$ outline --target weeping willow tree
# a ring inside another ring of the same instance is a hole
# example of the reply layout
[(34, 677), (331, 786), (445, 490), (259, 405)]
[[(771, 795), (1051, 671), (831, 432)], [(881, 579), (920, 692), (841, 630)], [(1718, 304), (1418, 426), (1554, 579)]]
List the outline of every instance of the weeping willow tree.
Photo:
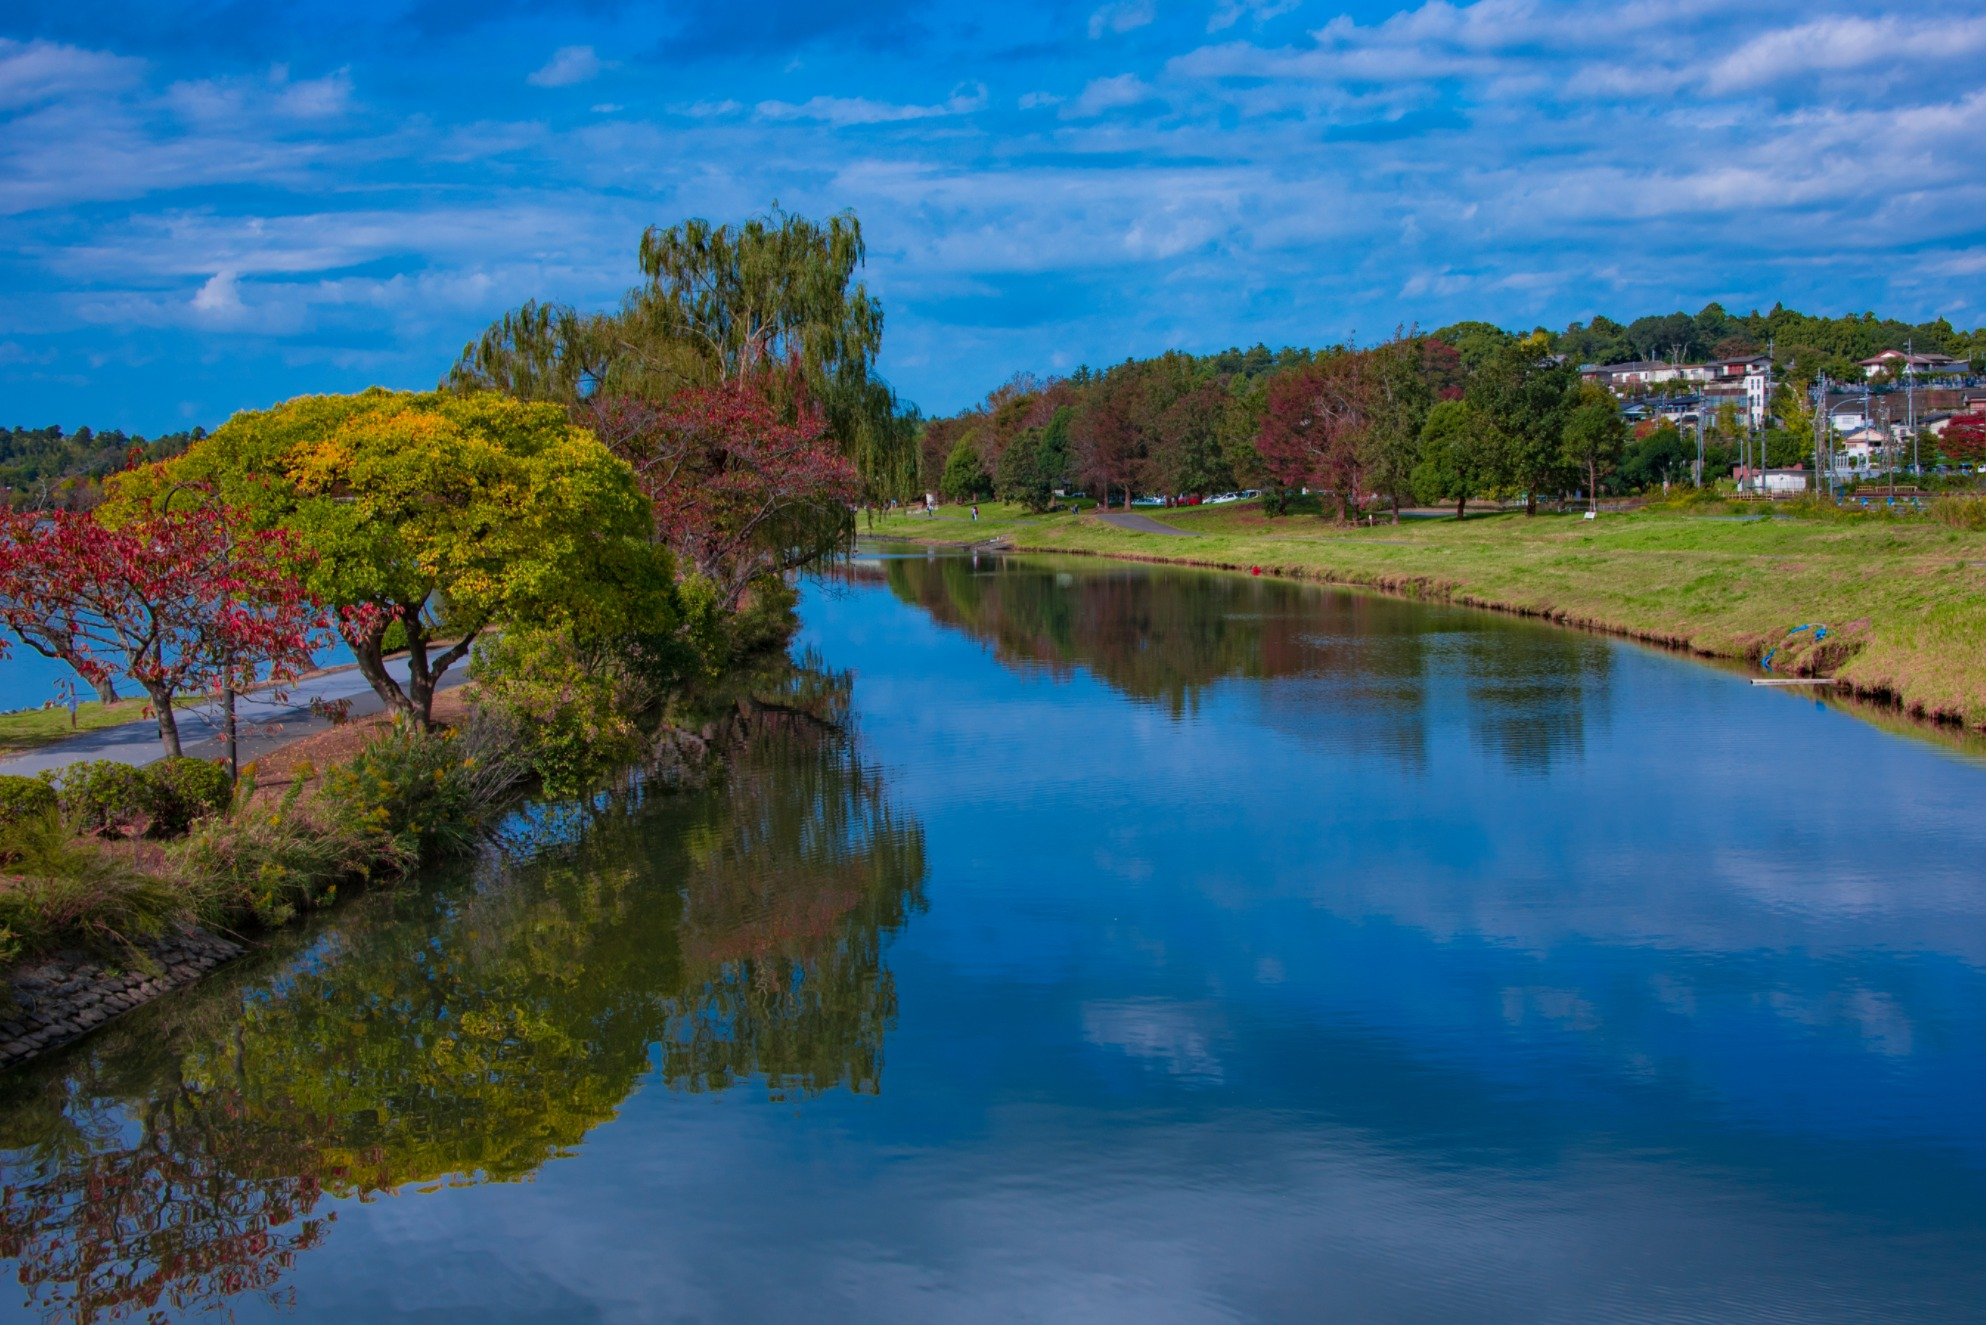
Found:
[(579, 413), (597, 398), (633, 396), (661, 402), (685, 389), (745, 381), (760, 382), (789, 413), (805, 399), (825, 416), (834, 442), (856, 466), (873, 497), (906, 496), (915, 483), (917, 418), (873, 371), (884, 325), (881, 305), (854, 276), (867, 257), (860, 224), (851, 211), (818, 222), (775, 209), (734, 227), (696, 219), (644, 232), (637, 252), (643, 279), (612, 313), (584, 313), (568, 306), (531, 301), (505, 314), (464, 350), (443, 384), (458, 390), (495, 389), (523, 399), (556, 401)]

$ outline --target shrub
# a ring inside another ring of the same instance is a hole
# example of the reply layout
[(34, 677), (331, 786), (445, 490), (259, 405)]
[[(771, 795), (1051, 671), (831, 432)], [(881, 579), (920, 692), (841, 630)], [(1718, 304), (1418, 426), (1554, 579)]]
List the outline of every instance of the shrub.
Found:
[(9, 877), (0, 880), (0, 927), (17, 953), (42, 951), (75, 944), (126, 948), (162, 932), (169, 922), (186, 914), (186, 898), (169, 881), (142, 872), (99, 844), (75, 836), (60, 815), (46, 812), (7, 824), (0, 832), (0, 858), (7, 859)]
[(471, 769), (453, 733), (424, 731), (403, 720), (386, 729), (346, 765), (329, 770), (323, 778), (323, 797), (357, 831), (388, 844), (384, 850), (424, 860), (473, 851), (481, 824), (480, 808), (472, 788)]
[(531, 768), (553, 795), (572, 795), (593, 786), (605, 773), (636, 760), (643, 742), (632, 715), (646, 704), (647, 690), (613, 649), (584, 649), (564, 630), (534, 630), (514, 627), (497, 638), (479, 645), (471, 670), (479, 686), (477, 705), (520, 736)]
[(753, 582), (746, 600), (730, 621), (730, 655), (733, 660), (748, 659), (759, 654), (784, 650), (799, 627), (796, 609), (798, 590), (778, 576), (767, 576)]
[(151, 785), (151, 832), (162, 837), (182, 835), (198, 820), (223, 813), (231, 803), (233, 790), (226, 767), (213, 762), (185, 757), (169, 757), (142, 770)]
[(148, 821), (153, 811), (153, 788), (150, 779), (137, 767), (109, 760), (77, 762), (61, 770), (55, 782), (61, 812), (80, 833), (112, 834)]
[(173, 854), (174, 869), (184, 881), (202, 919), (226, 925), (250, 919), (265, 925), (279, 924), (335, 895), (338, 884), (405, 870), (412, 860), (395, 850), (390, 840), (372, 839), (313, 807), (299, 807), (302, 780), (297, 780), (274, 811), (245, 805), (234, 814), (203, 819)]
[(56, 791), (50, 783), (41, 779), (11, 775), (0, 775), (0, 824), (11, 824), (25, 818), (36, 818), (58, 812), (59, 806)]

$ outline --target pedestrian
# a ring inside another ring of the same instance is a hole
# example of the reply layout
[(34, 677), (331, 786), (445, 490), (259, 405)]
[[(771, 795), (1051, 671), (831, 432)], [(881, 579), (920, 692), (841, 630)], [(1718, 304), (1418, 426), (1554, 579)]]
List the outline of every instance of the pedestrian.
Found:
[(971, 518), (973, 522), (978, 522), (979, 514), (976, 502), (971, 506)]

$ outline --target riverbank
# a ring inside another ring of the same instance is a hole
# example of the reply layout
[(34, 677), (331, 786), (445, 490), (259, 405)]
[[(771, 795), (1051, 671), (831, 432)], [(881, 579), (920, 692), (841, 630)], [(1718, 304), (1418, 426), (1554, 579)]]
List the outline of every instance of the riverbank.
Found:
[(1506, 514), (1410, 518), (1399, 525), (1343, 526), (1311, 514), (1269, 518), (1252, 503), (1183, 509), (1141, 508), (1138, 513), (1191, 537), (1114, 527), (1093, 513), (1030, 515), (1018, 507), (982, 503), (976, 522), (965, 507), (943, 507), (934, 518), (901, 514), (876, 522), (876, 536), (939, 545), (1000, 544), (1016, 551), (1075, 553), (1280, 575), (1535, 616), (1726, 659), (1770, 663), (1775, 673), (1826, 677), (1859, 697), (1892, 704), (1914, 717), (1986, 729), (1986, 534), (1921, 520), (1827, 519), (1695, 515), (1659, 510), (1599, 516)]
[[(189, 914), (175, 917), (162, 936), (137, 942), (121, 959), (79, 948), (54, 951), (0, 970), (0, 1071), (73, 1042), (108, 1021), (144, 1005), (253, 950), (255, 942), (244, 934), (224, 937), (198, 925)], [(306, 784), (321, 778), (322, 771), (354, 760), (391, 723), (392, 715), (382, 712), (319, 730), (301, 732), (273, 747), (252, 765), (253, 789), (243, 808), (268, 816), (278, 816), (300, 775)], [(457, 729), (468, 716), (471, 687), (461, 686), (437, 694), (432, 715), (441, 726)], [(146, 843), (129, 843), (135, 861)]]

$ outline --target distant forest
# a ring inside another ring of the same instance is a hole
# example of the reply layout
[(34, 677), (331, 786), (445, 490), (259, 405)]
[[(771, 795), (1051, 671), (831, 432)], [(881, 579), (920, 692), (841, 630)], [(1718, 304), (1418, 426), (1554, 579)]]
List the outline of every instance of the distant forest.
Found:
[(10, 507), (89, 509), (101, 498), (101, 480), (137, 460), (149, 462), (175, 456), (206, 435), (204, 427), (151, 439), (117, 430), (97, 431), (84, 427), (67, 434), (58, 425), (31, 429), (17, 426), (0, 432), (0, 496)]

